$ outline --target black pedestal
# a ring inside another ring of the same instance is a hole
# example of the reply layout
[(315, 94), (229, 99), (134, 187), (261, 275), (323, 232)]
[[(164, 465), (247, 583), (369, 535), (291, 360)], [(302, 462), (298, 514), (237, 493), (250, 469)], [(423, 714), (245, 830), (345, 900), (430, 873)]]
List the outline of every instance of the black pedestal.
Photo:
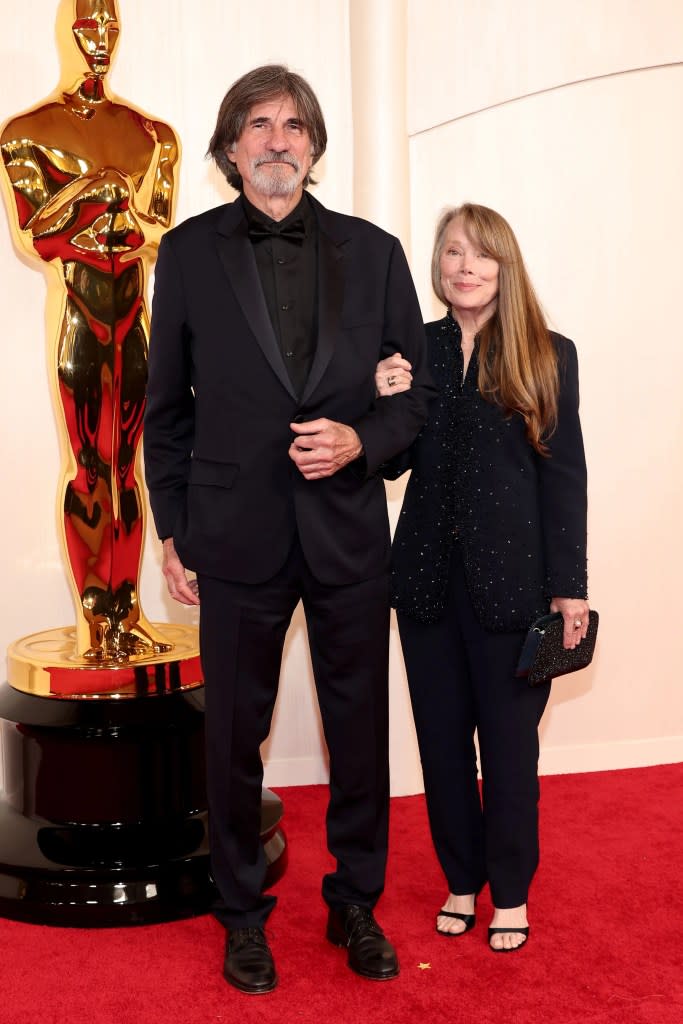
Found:
[[(92, 927), (159, 922), (208, 912), (215, 895), (209, 869), (205, 781), (204, 776), (203, 688), (132, 700), (67, 700), (34, 696), (0, 685), (0, 745), (4, 780), (0, 803), (0, 915), (36, 923)], [(280, 799), (264, 789), (261, 836), (269, 866), (268, 886), (278, 879), (286, 866), (286, 843), (279, 825), (283, 813)]]

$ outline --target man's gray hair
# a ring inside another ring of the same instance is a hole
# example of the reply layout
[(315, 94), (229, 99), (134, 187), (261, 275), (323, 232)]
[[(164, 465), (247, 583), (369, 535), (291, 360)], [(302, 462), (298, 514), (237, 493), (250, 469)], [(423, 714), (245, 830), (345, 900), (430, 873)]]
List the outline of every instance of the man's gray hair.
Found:
[[(284, 95), (291, 97), (301, 122), (308, 132), (312, 149), (312, 167), (316, 164), (325, 151), (327, 142), (327, 134), (323, 115), (315, 93), (303, 77), (291, 71), (284, 65), (274, 64), (259, 67), (242, 76), (229, 89), (222, 102), (207, 154), (212, 157), (230, 185), (242, 192), (242, 178), (234, 163), (230, 161), (227, 154), (244, 130), (250, 110), (256, 105)], [(315, 183), (309, 172), (303, 182), (304, 186)]]

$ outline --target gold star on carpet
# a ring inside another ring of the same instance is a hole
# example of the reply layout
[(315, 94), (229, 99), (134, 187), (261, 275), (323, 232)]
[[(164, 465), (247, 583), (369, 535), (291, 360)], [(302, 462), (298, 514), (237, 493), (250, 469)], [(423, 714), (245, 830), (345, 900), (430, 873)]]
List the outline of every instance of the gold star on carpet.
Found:
[(418, 965), (418, 969), (422, 970), (422, 971), (426, 970), (431, 969), (431, 964), (429, 963), (420, 962)]

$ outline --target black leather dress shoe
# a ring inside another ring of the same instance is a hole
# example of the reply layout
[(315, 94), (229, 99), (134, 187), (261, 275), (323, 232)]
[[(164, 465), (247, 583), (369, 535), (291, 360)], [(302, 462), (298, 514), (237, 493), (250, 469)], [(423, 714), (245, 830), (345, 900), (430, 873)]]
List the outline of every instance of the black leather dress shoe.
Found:
[(399, 973), (399, 965), (395, 950), (386, 937), (369, 909), (358, 905), (346, 905), (340, 908), (330, 908), (327, 927), (327, 937), (329, 941), (338, 946), (348, 947), (348, 964), (350, 968), (363, 977), (374, 980), (386, 980), (396, 977)]
[(273, 959), (263, 929), (259, 927), (244, 927), (230, 930), (226, 944), (224, 967), (224, 976), (227, 981), (242, 992), (250, 994), (262, 994), (272, 991), (276, 986), (278, 981)]

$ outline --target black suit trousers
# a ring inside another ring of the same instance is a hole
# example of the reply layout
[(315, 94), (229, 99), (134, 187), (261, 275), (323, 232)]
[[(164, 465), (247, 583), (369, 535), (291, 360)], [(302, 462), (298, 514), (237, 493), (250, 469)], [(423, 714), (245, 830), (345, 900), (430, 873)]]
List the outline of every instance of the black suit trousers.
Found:
[[(443, 616), (437, 623), (423, 624), (399, 612), (398, 620), (422, 763), (428, 812), (434, 846), (452, 894), (477, 893), (488, 880), (494, 907), (509, 908), (526, 903), (529, 887), (538, 863), (538, 726), (550, 693), (550, 683), (532, 688), (514, 674), (525, 634), (521, 632), (494, 633), (485, 629), (477, 619), (467, 587), (460, 549), (456, 543), (451, 559), (448, 596)], [(483, 785), (480, 799), (474, 733), (478, 736)]]
[(262, 925), (275, 904), (274, 896), (262, 893), (266, 867), (259, 832), (263, 770), (259, 747), (269, 733), (278, 684), (285, 635), (298, 600), (303, 602), (315, 682), (330, 762), (330, 799), (327, 818), (327, 843), (337, 865), (323, 880), (323, 897), (331, 907), (351, 903), (373, 907), (383, 889), (387, 849), (389, 785), (388, 758), (388, 660), (389, 600), (387, 575), (348, 585), (322, 585), (309, 570), (297, 539), (283, 568), (268, 582), (257, 584), (236, 583), (203, 575), (199, 575), (201, 652), (206, 692), (206, 747), (212, 871), (221, 897), (214, 914), (228, 928)]

